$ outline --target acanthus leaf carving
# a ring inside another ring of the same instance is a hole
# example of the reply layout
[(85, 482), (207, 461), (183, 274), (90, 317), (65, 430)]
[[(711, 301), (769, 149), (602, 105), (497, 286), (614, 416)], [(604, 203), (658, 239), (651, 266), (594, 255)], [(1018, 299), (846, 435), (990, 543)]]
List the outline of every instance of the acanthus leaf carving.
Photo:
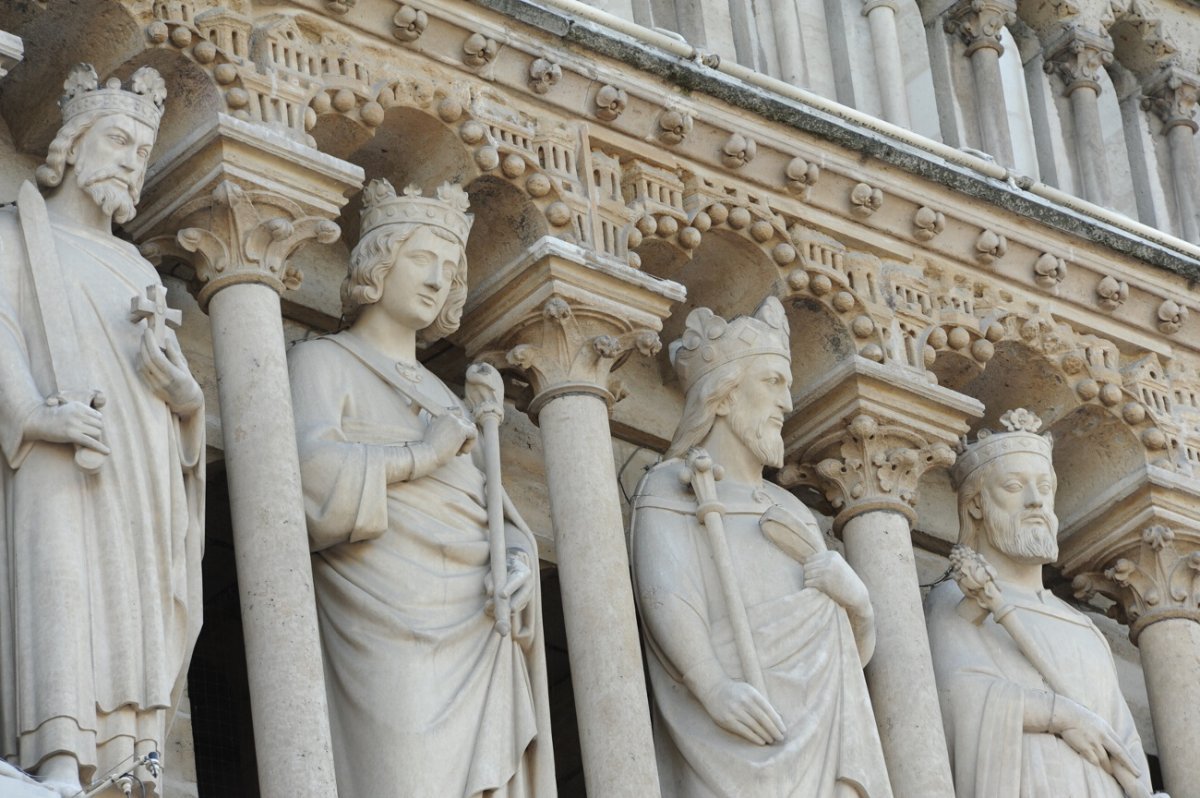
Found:
[(1098, 593), (1118, 602), (1113, 609), (1118, 620), (1130, 624), (1130, 638), (1136, 643), (1139, 635), (1145, 627), (1157, 621), (1172, 618), (1183, 618), (1200, 622), (1200, 550), (1181, 550), (1174, 530), (1162, 524), (1154, 524), (1143, 530), (1135, 559), (1121, 557), (1099, 572), (1086, 572), (1075, 577), (1071, 585), (1077, 597), (1087, 599)]
[(1002, 55), (1004, 50), (1001, 40), (1001, 32), (1006, 25), (1013, 24), (1016, 20), (1016, 3), (1011, 0), (959, 0), (946, 13), (944, 24), (945, 29), (948, 33), (957, 34), (966, 46), (966, 55), (970, 55), (980, 48), (990, 48)]
[(893, 425), (881, 424), (869, 414), (858, 414), (842, 427), (808, 448), (797, 461), (786, 466), (779, 472), (778, 481), (786, 487), (807, 486), (820, 490), (838, 514), (834, 526), (862, 512), (874, 509), (892, 509), (900, 512), (915, 521), (916, 490), (921, 477), (931, 468), (947, 468), (955, 462), (955, 453), (943, 442), (930, 443), (915, 432)]
[(1187, 127), (1194, 133), (1199, 129), (1195, 118), (1197, 106), (1200, 101), (1200, 76), (1186, 71), (1174, 65), (1165, 67), (1147, 82), (1142, 103), (1144, 109), (1154, 112), (1163, 122), (1165, 131), (1179, 125)]
[(1105, 33), (1094, 33), (1068, 23), (1057, 38), (1046, 47), (1044, 70), (1049, 74), (1057, 73), (1065, 85), (1064, 94), (1068, 96), (1079, 87), (1088, 87), (1099, 93), (1100, 89), (1100, 72), (1113, 61), (1113, 40)]

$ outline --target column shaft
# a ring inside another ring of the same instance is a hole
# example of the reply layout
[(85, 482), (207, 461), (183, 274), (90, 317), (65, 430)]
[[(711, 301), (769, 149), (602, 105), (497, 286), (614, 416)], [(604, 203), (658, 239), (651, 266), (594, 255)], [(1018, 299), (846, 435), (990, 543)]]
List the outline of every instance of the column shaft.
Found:
[(256, 283), (238, 283), (214, 293), (209, 306), (220, 405), (260, 787), (263, 798), (336, 796), (327, 708), (281, 316), (279, 294), (271, 287)]
[(1144, 676), (1147, 686), (1159, 756), (1167, 792), (1174, 798), (1200, 798), (1200, 710), (1200, 623), (1188, 618), (1168, 618), (1151, 623), (1141, 631), (1138, 639)]
[(1200, 176), (1197, 171), (1194, 147), (1194, 134), (1191, 128), (1183, 124), (1174, 124), (1167, 133), (1179, 218), (1179, 236), (1192, 243), (1200, 242), (1200, 222), (1198, 222), (1194, 183)]
[(978, 46), (970, 56), (976, 91), (975, 101), (983, 149), (994, 157), (1001, 165), (1010, 167), (1014, 165), (1013, 150), (1008, 124), (1006, 103), (1003, 91), (999, 62), (1000, 52), (991, 46)]
[(1069, 95), (1074, 123), (1076, 158), (1079, 170), (1079, 189), (1084, 199), (1102, 206), (1107, 206), (1109, 202), (1107, 173), (1105, 167), (1105, 150), (1099, 113), (1098, 94), (1093, 85), (1081, 84), (1071, 89)]
[(539, 414), (558, 557), (558, 563), (587, 793), (593, 798), (651, 798), (660, 794), (636, 617), (606, 403), (596, 395), (566, 394), (549, 400)]
[(867, 13), (873, 47), (884, 119), (899, 126), (907, 128), (911, 127), (907, 98), (905, 76), (896, 24), (894, 7), (886, 2), (880, 2), (869, 6)]
[(954, 798), (954, 791), (915, 563), (908, 520), (899, 512), (875, 510), (861, 513), (846, 521), (842, 530), (847, 559), (868, 588), (875, 615), (877, 641), (874, 656), (865, 670), (894, 794), (899, 798)]

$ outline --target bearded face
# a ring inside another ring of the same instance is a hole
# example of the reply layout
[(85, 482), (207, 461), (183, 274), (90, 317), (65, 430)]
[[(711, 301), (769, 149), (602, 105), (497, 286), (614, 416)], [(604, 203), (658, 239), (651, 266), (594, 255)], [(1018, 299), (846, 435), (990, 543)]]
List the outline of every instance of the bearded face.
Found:
[(784, 464), (784, 444), (781, 433), (785, 415), (792, 410), (790, 365), (786, 358), (771, 353), (749, 358), (741, 381), (731, 394), (729, 400), (728, 423), (735, 436), (766, 466), (777, 468)]
[(121, 224), (134, 217), (149, 155), (154, 143), (155, 131), (144, 123), (124, 115), (112, 114), (100, 118), (80, 135), (73, 147), (70, 159), (77, 184), (109, 215)]
[(983, 530), (992, 548), (1018, 561), (1043, 564), (1055, 561), (1058, 556), (1058, 519), (1053, 510), (1056, 487), (1056, 478), (1051, 464), (1042, 456), (1027, 451), (1005, 455), (990, 463), (982, 479), (979, 502)]

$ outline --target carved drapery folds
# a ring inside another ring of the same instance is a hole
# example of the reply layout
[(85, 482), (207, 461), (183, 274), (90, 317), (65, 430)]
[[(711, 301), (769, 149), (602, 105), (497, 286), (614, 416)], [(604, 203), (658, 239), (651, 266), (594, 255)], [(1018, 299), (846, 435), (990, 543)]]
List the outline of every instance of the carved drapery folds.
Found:
[(895, 425), (885, 424), (866, 414), (858, 414), (843, 427), (818, 441), (802, 455), (801, 462), (785, 467), (779, 476), (780, 482), (788, 487), (810, 486), (821, 490), (832, 507), (838, 511), (835, 527), (847, 518), (869, 510), (884, 509), (900, 512), (912, 522), (916, 520), (916, 485), (928, 469), (953, 465), (956, 456), (947, 444), (940, 442), (931, 443), (916, 433)]
[(1171, 618), (1183, 618), (1200, 622), (1200, 548), (1190, 545), (1179, 545), (1174, 530), (1162, 524), (1154, 524), (1143, 530), (1135, 559), (1120, 557), (1101, 572), (1090, 572), (1077, 575), (1071, 584), (1077, 597), (1087, 599), (1098, 593), (1113, 599), (1118, 620), (1129, 625), (1131, 638), (1135, 643), (1143, 628), (1156, 621)]

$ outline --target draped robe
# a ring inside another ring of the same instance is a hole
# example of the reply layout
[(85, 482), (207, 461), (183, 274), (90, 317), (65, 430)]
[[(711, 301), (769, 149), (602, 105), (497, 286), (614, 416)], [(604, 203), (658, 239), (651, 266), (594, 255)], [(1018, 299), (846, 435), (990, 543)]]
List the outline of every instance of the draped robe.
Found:
[[(104, 439), (113, 451), (97, 474), (87, 475), (75, 465), (72, 445), (25, 440), (21, 429), (30, 412), (56, 391), (42, 323), (31, 285), (20, 223), (11, 207), (0, 212), (0, 510), (0, 743), (5, 760), (32, 771), (49, 755), (68, 751), (78, 758), (84, 783), (130, 763), (129, 757), (163, 749), (167, 728), (185, 681), (187, 664), (200, 627), (204, 484), (204, 413), (182, 422), (139, 376), (136, 365), (145, 325), (130, 322), (130, 299), (160, 282), (156, 271), (129, 243), (53, 219), (51, 233), (68, 287), (65, 293), (89, 374), (78, 382), (104, 391)], [(149, 793), (157, 794), (153, 779), (142, 771)]]
[[(664, 798), (839, 798), (845, 796), (892, 798), (882, 751), (853, 633), (845, 611), (821, 591), (804, 586), (803, 567), (768, 540), (757, 525), (761, 514), (774, 503), (815, 525), (811, 512), (789, 493), (767, 482), (759, 495), (735, 493), (725, 481), (716, 484), (725, 509), (724, 526), (735, 574), (743, 596), (770, 703), (783, 719), (787, 732), (784, 741), (762, 747), (718, 727), (683, 680), (692, 669), (710, 667), (713, 660), (729, 678), (745, 680), (706, 534), (696, 515), (696, 500), (682, 484), (680, 460), (670, 460), (652, 469), (640, 484), (634, 502), (631, 541), (635, 591), (643, 621), (653, 699), (655, 747)], [(690, 628), (694, 645), (671, 647), (656, 637), (655, 630)]]
[[(1087, 761), (1057, 735), (1023, 731), (1024, 695), (1027, 689), (1050, 691), (1048, 684), (1023, 655), (1005, 630), (963, 594), (952, 581), (934, 587), (927, 600), (927, 616), (932, 654), (958, 798), (1122, 798), (1126, 794), (1111, 775)], [(1110, 646), (1089, 618), (1043, 589), (1034, 597), (1019, 597), (1010, 588), (1006, 593), (1022, 623), (1078, 701), (1109, 723), (1141, 772), (1141, 780), (1150, 787), (1149, 770), (1134, 721), (1119, 688)]]
[(458, 456), (428, 476), (387, 484), (384, 465), (385, 449), (422, 440), (432, 416), (410, 397), (431, 398), (434, 412), (466, 413), (459, 400), (432, 374), (423, 370), (419, 384), (405, 384), (394, 363), (345, 333), (296, 345), (289, 356), (300, 455), (339, 790), (342, 798), (449, 798), (555, 795), (535, 542), (522, 521), (510, 512), (505, 541), (526, 553), (536, 583), (533, 597), (524, 611), (515, 615), (512, 634), (500, 637), (485, 607), (484, 575), (489, 571), (489, 539), (483, 475), (472, 455)]

